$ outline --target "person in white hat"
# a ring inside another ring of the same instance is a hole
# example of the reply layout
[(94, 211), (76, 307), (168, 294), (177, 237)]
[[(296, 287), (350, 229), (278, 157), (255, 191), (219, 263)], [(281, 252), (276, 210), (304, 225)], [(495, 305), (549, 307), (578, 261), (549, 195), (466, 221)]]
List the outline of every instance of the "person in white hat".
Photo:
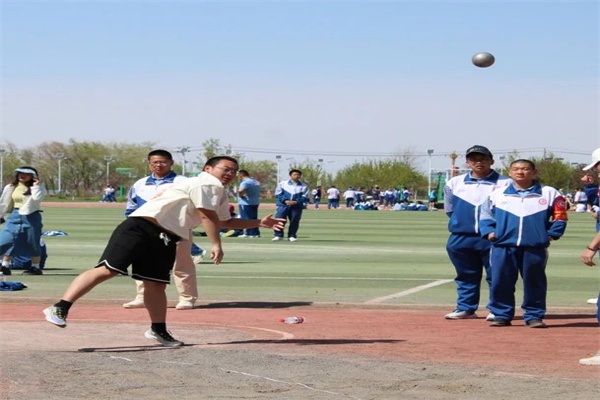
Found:
[(24, 166), (16, 169), (13, 181), (4, 187), (0, 201), (0, 223), (5, 222), (4, 215), (10, 213), (6, 220), (6, 224), (0, 233), (0, 253), (3, 257), (1, 267), (2, 275), (12, 275), (10, 267), (12, 256), (21, 255), (31, 257), (32, 264), (29, 270), (23, 272), (28, 274), (41, 275), (43, 271), (40, 267), (41, 255), (41, 247), (40, 242), (42, 230), (41, 203), (46, 191), (44, 186), (40, 182), (37, 170), (29, 166)]

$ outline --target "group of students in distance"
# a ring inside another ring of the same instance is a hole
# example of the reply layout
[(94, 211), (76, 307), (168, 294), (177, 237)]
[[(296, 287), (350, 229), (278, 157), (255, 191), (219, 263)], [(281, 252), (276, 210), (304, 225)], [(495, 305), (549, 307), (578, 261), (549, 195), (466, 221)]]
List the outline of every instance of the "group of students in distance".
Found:
[[(466, 160), (471, 172), (452, 178), (445, 186), (445, 210), (450, 219), (447, 251), (457, 273), (456, 280), (458, 295), (456, 310), (444, 316), (448, 319), (475, 318), (480, 298), (480, 287), (484, 269), (490, 286), (489, 313), (487, 319), (493, 327), (510, 326), (515, 314), (515, 284), (520, 273), (524, 284), (523, 317), (526, 325), (532, 328), (545, 328), (547, 280), (545, 272), (550, 242), (564, 235), (567, 223), (566, 201), (556, 188), (541, 185), (536, 179), (536, 167), (532, 161), (523, 159), (513, 161), (509, 168), (510, 178), (500, 174), (491, 168), (494, 162), (492, 153), (485, 146), (475, 145), (466, 150)], [(96, 268), (85, 272), (75, 278), (59, 302), (45, 309), (46, 320), (60, 327), (65, 327), (67, 315), (73, 303), (99, 284), (119, 274), (126, 275), (132, 265), (132, 277), (145, 283), (144, 302), (152, 324), (145, 337), (159, 341), (163, 346), (180, 346), (184, 343), (172, 337), (166, 326), (167, 301), (165, 292), (175, 257), (175, 243), (189, 238), (189, 231), (202, 223), (211, 244), (210, 258), (219, 265), (224, 255), (219, 234), (220, 229), (246, 229), (260, 226), (278, 231), (284, 229), (285, 219), (273, 218), (271, 214), (261, 219), (231, 219), (225, 186), (233, 181), (238, 170), (238, 161), (225, 155), (208, 159), (200, 176), (177, 183), (140, 207), (115, 229)]]

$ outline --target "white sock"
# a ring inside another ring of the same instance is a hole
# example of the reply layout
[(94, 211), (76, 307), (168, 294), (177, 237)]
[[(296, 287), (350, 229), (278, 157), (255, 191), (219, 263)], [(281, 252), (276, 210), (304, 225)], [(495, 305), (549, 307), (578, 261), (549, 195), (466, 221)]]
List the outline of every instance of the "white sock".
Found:
[(33, 268), (31, 269), (40, 269), (39, 264), (40, 263), (32, 263), (31, 267)]
[(10, 261), (4, 260), (3, 260), (1, 265), (3, 266), (1, 267), (8, 267), (6, 268), (10, 267)]

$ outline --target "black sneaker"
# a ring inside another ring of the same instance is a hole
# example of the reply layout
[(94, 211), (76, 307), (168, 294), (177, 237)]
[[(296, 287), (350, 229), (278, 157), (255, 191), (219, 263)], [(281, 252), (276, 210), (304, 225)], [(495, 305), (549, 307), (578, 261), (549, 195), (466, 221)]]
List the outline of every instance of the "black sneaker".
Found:
[(166, 347), (177, 347), (182, 346), (185, 344), (180, 341), (175, 339), (171, 336), (169, 332), (156, 332), (149, 328), (144, 334), (145, 338), (157, 341)]
[(491, 327), (502, 327), (511, 326), (511, 321), (505, 319), (501, 319), (497, 318), (493, 320), (492, 320), (490, 324)]
[(21, 273), (24, 275), (42, 275), (43, 273), (43, 271), (39, 268), (32, 267), (32, 268), (25, 270)]
[(0, 272), (1, 270), (2, 274), (8, 276), (8, 275), (12, 275), (11, 269), (7, 267), (3, 266), (1, 267), (0, 268)]
[(526, 321), (526, 326), (530, 327), (531, 328), (547, 328), (548, 326), (542, 320), (538, 319), (531, 319), (533, 320)]

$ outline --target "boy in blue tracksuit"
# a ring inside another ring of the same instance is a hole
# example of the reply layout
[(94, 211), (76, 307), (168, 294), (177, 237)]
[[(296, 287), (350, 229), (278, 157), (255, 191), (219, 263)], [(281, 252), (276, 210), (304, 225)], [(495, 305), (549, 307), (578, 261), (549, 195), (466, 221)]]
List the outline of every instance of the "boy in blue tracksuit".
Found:
[(484, 146), (476, 145), (469, 148), (466, 152), (466, 160), (471, 172), (449, 179), (444, 188), (444, 210), (449, 217), (448, 228), (450, 234), (446, 247), (448, 255), (456, 270), (457, 300), (455, 311), (445, 315), (445, 318), (451, 320), (477, 318), (475, 312), (479, 306), (481, 282), (484, 268), (486, 272), (486, 279), (490, 284), (491, 278), (489, 271), (489, 257), (490, 243), (479, 236), (479, 213), (480, 207), (487, 199), (490, 193), (497, 188), (507, 186), (510, 182), (509, 178), (498, 173), (491, 168), (494, 162), (492, 153)]
[[(275, 194), (277, 209), (276, 214), (276, 218), (280, 218), (289, 219), (290, 223), (288, 230), (288, 240), (293, 242), (297, 240), (297, 233), (303, 209), (308, 202), (308, 185), (300, 180), (302, 172), (296, 169), (292, 169), (289, 174), (290, 179), (280, 182), (277, 187)], [(279, 241), (283, 240), (283, 231), (275, 231), (273, 241)]]
[(498, 327), (510, 325), (515, 313), (515, 287), (519, 273), (523, 279), (524, 295), (522, 306), (526, 325), (532, 328), (547, 328), (543, 320), (546, 310), (547, 281), (545, 271), (550, 241), (559, 239), (564, 233), (567, 224), (566, 203), (565, 199), (559, 191), (549, 186), (543, 186), (534, 179), (537, 173), (534, 163), (528, 160), (519, 159), (510, 163), (509, 174), (514, 182), (506, 188), (498, 189), (491, 193), (488, 200), (482, 208), (480, 220), (481, 235), (492, 243), (490, 254), (490, 262), (492, 277), (489, 310), (495, 317), (489, 325)]

